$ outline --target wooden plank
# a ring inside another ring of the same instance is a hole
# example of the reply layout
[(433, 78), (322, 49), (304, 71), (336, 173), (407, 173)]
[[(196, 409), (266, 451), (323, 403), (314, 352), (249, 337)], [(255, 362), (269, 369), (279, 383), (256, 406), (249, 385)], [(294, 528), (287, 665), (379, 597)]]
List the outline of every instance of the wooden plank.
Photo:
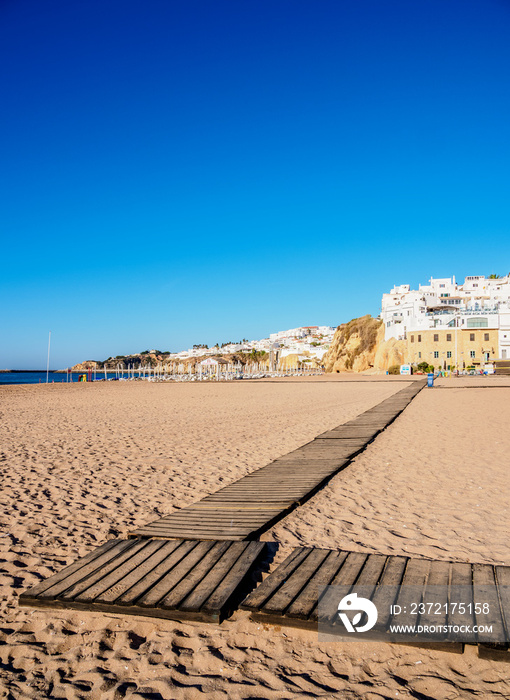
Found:
[(338, 599), (337, 592), (333, 587), (340, 586), (353, 586), (367, 559), (367, 555), (359, 552), (348, 552), (347, 556), (337, 573), (330, 584), (331, 588), (329, 588), (321, 594), (319, 604), (312, 614), (311, 619), (319, 622), (319, 613), (321, 623), (328, 624), (333, 624), (336, 619), (338, 610)]
[(255, 515), (243, 517), (237, 517), (227, 512), (214, 513), (214, 511), (208, 511), (212, 513), (210, 517), (192, 514), (187, 517), (177, 518), (167, 521), (154, 523), (152, 527), (156, 529), (163, 528), (173, 524), (179, 525), (200, 524), (215, 525), (220, 524), (223, 526), (246, 526), (262, 524), (266, 521), (267, 517), (266, 513), (261, 513), (258, 517)]
[[(132, 556), (121, 564), (117, 563), (110, 571), (106, 566), (101, 575), (83, 584), (80, 590), (69, 598), (79, 595), (80, 601), (85, 603), (94, 601), (99, 596), (109, 589), (113, 588), (120, 583), (123, 578), (134, 572), (138, 575), (140, 566), (163, 546), (162, 542), (154, 540), (143, 541), (145, 544)], [(67, 598), (66, 594), (62, 597)]]
[[(442, 626), (447, 625), (448, 621), (449, 586), (450, 580), (451, 566), (449, 562), (441, 561), (431, 561), (423, 598), (425, 605), (425, 613), (420, 615), (419, 624), (423, 626)], [(440, 634), (439, 637), (444, 638), (444, 634)], [(434, 604), (430, 608), (429, 604)]]
[(346, 438), (367, 439), (371, 439), (379, 433), (379, 429), (368, 426), (352, 426), (343, 424), (327, 432), (332, 432)]
[[(473, 564), (472, 566), (475, 614), (476, 624), (483, 626), (489, 625), (492, 626), (492, 633), (478, 632), (478, 642), (482, 644), (494, 642), (495, 637), (502, 639), (506, 639), (503, 615), (500, 606), (494, 569), (490, 566), (481, 564)], [(483, 606), (480, 613), (477, 612), (477, 602), (481, 605), (489, 604), (489, 614), (483, 614)]]
[[(241, 541), (250, 539), (254, 536), (256, 536), (258, 531), (251, 531), (253, 532), (231, 533), (227, 536), (217, 536), (210, 533), (204, 535), (200, 534), (195, 535), (191, 533), (185, 538), (189, 540), (204, 541)], [(148, 533), (138, 532), (136, 534), (132, 533), (128, 533), (128, 537), (132, 539), (136, 539), (140, 538), (145, 539), (154, 539), (167, 541), (174, 540), (183, 539), (182, 533), (174, 532), (168, 532), (163, 534), (147, 532)]]
[(286, 610), (307, 584), (310, 578), (324, 561), (328, 555), (328, 551), (320, 549), (312, 549), (309, 554), (283, 583), (278, 590), (264, 606), (264, 612), (284, 614)]
[(265, 602), (273, 596), (284, 582), (311, 552), (311, 548), (295, 548), (291, 554), (286, 558), (284, 562), (277, 567), (276, 570), (267, 577), (258, 588), (245, 598), (240, 607), (246, 610), (256, 610), (263, 606)]
[(510, 567), (504, 566), (496, 566), (495, 569), (498, 591), (507, 641), (506, 643), (478, 643), (478, 656), (482, 659), (510, 663), (510, 647), (509, 643), (510, 637)]
[[(450, 566), (449, 612), (448, 617), (448, 624), (459, 626), (466, 624), (467, 617), (459, 613), (459, 605), (471, 602), (473, 600), (466, 600), (466, 594), (468, 591), (472, 599), (472, 569), (471, 564), (462, 562), (453, 562)], [(474, 612), (468, 621), (468, 624), (474, 624)]]
[(177, 586), (210, 551), (215, 543), (211, 541), (204, 542), (200, 541), (184, 558), (180, 560), (179, 565), (172, 568), (154, 585), (137, 600), (137, 605), (143, 607), (154, 607), (173, 589)]
[(176, 530), (187, 530), (194, 529), (195, 531), (206, 532), (226, 532), (230, 530), (238, 532), (244, 530), (251, 531), (254, 527), (258, 527), (266, 522), (265, 520), (257, 523), (247, 523), (227, 524), (221, 523), (217, 525), (210, 523), (203, 523), (199, 521), (191, 521), (184, 523), (166, 523), (163, 525), (154, 525), (153, 527), (141, 528), (143, 529), (150, 530), (155, 533), (165, 531), (169, 529)]
[(81, 596), (90, 587), (100, 581), (129, 560), (141, 550), (147, 546), (147, 542), (143, 540), (135, 540), (131, 547), (126, 549), (108, 562), (104, 563), (99, 569), (76, 582), (64, 591), (60, 593), (58, 597), (64, 600), (71, 600), (78, 596)]
[[(253, 472), (248, 476), (259, 474), (269, 473), (273, 474), (277, 468), (278, 469), (283, 472), (292, 472), (293, 469), (298, 470), (303, 470), (304, 466), (301, 459), (302, 451), (294, 453), (289, 453), (280, 457), (269, 465)], [(310, 456), (309, 461), (309, 467), (313, 469), (317, 468), (322, 469), (335, 466), (341, 458), (332, 454), (329, 460), (321, 459), (317, 460)], [(299, 454), (299, 459), (294, 456)]]
[[(333, 431), (328, 431), (319, 435), (317, 439), (329, 439), (340, 440), (345, 441), (354, 439), (353, 437), (344, 435), (339, 431), (331, 430)], [(372, 431), (372, 434), (368, 437), (360, 438), (358, 444), (366, 445), (377, 435), (379, 431)]]
[(506, 566), (496, 566), (495, 569), (499, 595), (507, 639), (510, 641), (510, 567)]
[[(249, 548), (249, 542), (231, 542), (223, 554), (215, 559), (211, 568), (206, 574), (193, 588), (179, 606), (181, 610), (189, 611), (201, 609), (204, 604), (214, 591), (217, 590), (221, 582), (229, 578), (230, 573), (238, 560)], [(233, 586), (237, 587), (239, 583), (235, 576), (230, 576), (233, 581)]]
[(167, 538), (186, 539), (211, 540), (243, 539), (252, 534), (253, 529), (249, 528), (243, 529), (221, 531), (221, 530), (200, 529), (191, 527), (186, 529), (168, 528), (166, 532), (161, 531), (141, 530), (136, 531), (136, 537), (145, 538), (158, 538), (163, 539)]
[(222, 500), (222, 496), (227, 496), (227, 500), (241, 500), (246, 497), (255, 499), (259, 502), (263, 503), (268, 501), (272, 502), (276, 501), (281, 502), (291, 499), (294, 492), (306, 490), (307, 489), (297, 484), (290, 484), (282, 486), (268, 484), (268, 485), (263, 484), (257, 485), (244, 485), (230, 491), (226, 494), (218, 494), (218, 497), (208, 499), (210, 501)]
[(106, 565), (120, 555), (134, 547), (136, 543), (132, 543), (128, 541), (116, 540), (115, 546), (99, 556), (98, 558), (86, 563), (74, 572), (59, 581), (55, 581), (52, 586), (47, 588), (44, 592), (37, 594), (38, 599), (52, 599), (63, 594), (66, 590), (80, 582), (83, 578), (93, 574), (98, 571), (102, 570), (102, 567)]
[(197, 545), (197, 541), (185, 541), (181, 540), (167, 541), (158, 540), (161, 544), (161, 548), (155, 552), (142, 564), (109, 590), (102, 593), (97, 597), (96, 602), (113, 603), (120, 605), (131, 605), (166, 573), (175, 566)]
[(241, 529), (255, 527), (265, 523), (270, 515), (262, 513), (260, 518), (242, 519), (237, 521), (232, 518), (224, 519), (219, 517), (217, 521), (205, 520), (199, 518), (173, 521), (162, 523), (156, 523), (150, 528), (155, 531), (162, 529), (166, 529), (169, 527), (183, 528), (192, 526), (201, 528), (208, 527), (218, 527), (232, 529)]
[(368, 588), (365, 597), (371, 598), (386, 564), (388, 556), (376, 554), (369, 554), (359, 575), (356, 581), (356, 585), (359, 586), (371, 587), (372, 590), (369, 594)]
[[(221, 542), (214, 542), (212, 546), (202, 559), (196, 562), (192, 568), (169, 590), (159, 603), (159, 606), (165, 609), (173, 609), (181, 606), (182, 601), (189, 596), (189, 591), (199, 584), (216, 562), (232, 545), (228, 540)], [(190, 611), (199, 609), (188, 606), (185, 610)]]
[(396, 604), (400, 606), (401, 610), (400, 614), (393, 618), (393, 624), (402, 625), (415, 625), (417, 621), (417, 616), (412, 614), (412, 603), (421, 603), (421, 597), (425, 588), (431, 562), (423, 559), (409, 559), (404, 574), (398, 594)]
[(391, 617), (390, 612), (390, 606), (394, 604), (397, 596), (397, 587), (401, 584), (405, 569), (409, 560), (405, 557), (397, 556), (388, 556), (386, 563), (380, 578), (379, 583), (371, 599), (376, 606), (378, 611), (378, 617), (377, 628), (386, 631)]
[(266, 506), (266, 504), (287, 506), (289, 502), (292, 502), (293, 498), (284, 498), (278, 494), (274, 496), (254, 493), (252, 496), (248, 496), (244, 499), (241, 495), (219, 496), (210, 496), (203, 499), (203, 504), (208, 503), (206, 504), (216, 505), (221, 503), (227, 505), (238, 503), (242, 505), (243, 503), (252, 505), (254, 502), (262, 507)]
[(303, 620), (309, 619), (313, 611), (317, 607), (319, 600), (319, 590), (324, 586), (328, 586), (338, 571), (347, 556), (347, 552), (339, 551), (340, 552), (331, 551), (296, 599), (292, 603), (285, 613), (287, 617), (291, 617)]
[[(169, 521), (193, 518), (207, 520), (215, 520), (216, 518), (233, 519), (241, 521), (248, 520), (258, 519), (262, 516), (259, 509), (246, 509), (242, 510), (230, 507), (226, 508), (221, 508), (216, 507), (212, 508), (192, 508), (181, 511), (176, 511), (160, 520)], [(267, 508), (264, 512), (271, 512), (275, 508)]]
[(215, 612), (223, 603), (223, 601), (228, 601), (236, 589), (240, 585), (239, 581), (241, 576), (247, 575), (258, 559), (264, 552), (267, 546), (265, 542), (250, 542), (248, 548), (240, 556), (230, 571), (230, 576), (225, 578), (219, 583), (214, 591), (203, 605), (202, 610), (209, 613)]
[(82, 568), (86, 565), (95, 560), (112, 548), (118, 545), (121, 540), (109, 540), (101, 546), (90, 552), (84, 557), (80, 559), (53, 576), (43, 581), (20, 596), (20, 604), (27, 597), (29, 592), (31, 597), (36, 597), (48, 589)]
[(296, 498), (291, 498), (284, 502), (281, 501), (275, 502), (270, 501), (259, 503), (253, 501), (249, 501), (246, 506), (242, 507), (243, 500), (215, 501), (206, 501), (201, 505), (201, 509), (218, 512), (218, 511), (229, 512), (237, 509), (247, 511), (256, 512), (260, 511), (265, 512), (269, 512), (274, 511), (278, 512), (287, 509), (295, 502)]
[(200, 509), (180, 514), (176, 514), (154, 522), (155, 525), (176, 522), (187, 522), (191, 521), (198, 522), (230, 522), (232, 521), (240, 523), (258, 521), (264, 518), (266, 513), (272, 513), (271, 509), (265, 511), (253, 510), (238, 512), (234, 512), (224, 509)]
[(335, 453), (324, 450), (322, 454), (301, 452), (299, 453), (294, 453), (280, 457), (279, 460), (280, 463), (295, 462), (301, 462), (304, 460), (310, 464), (313, 462), (321, 462), (334, 465), (345, 462), (350, 460), (352, 452), (353, 451), (347, 448), (343, 448), (342, 450), (337, 449)]
[(350, 586), (354, 584), (367, 559), (367, 554), (359, 552), (349, 552), (343, 564), (331, 583), (332, 586)]
[[(480, 659), (510, 663), (510, 650), (508, 644), (478, 644), (478, 655)], [(499, 371), (498, 374), (502, 374)]]

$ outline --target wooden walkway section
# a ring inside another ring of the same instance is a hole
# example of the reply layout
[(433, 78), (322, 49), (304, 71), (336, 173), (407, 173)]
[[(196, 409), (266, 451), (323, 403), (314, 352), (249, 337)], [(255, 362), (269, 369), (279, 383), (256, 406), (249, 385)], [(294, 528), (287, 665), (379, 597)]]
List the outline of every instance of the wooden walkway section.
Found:
[(158, 540), (110, 540), (84, 557), (20, 596), (19, 602), (22, 606), (69, 609), (160, 617), (175, 620), (189, 620), (209, 622), (219, 622), (237, 608), (239, 602), (255, 584), (254, 577), (267, 555), (268, 544), (258, 542), (206, 542), (179, 540), (166, 541)]
[(340, 471), (401, 413), (415, 396), (425, 385), (425, 380), (415, 380), (390, 397), (354, 419), (320, 435), (309, 443), (242, 478), (196, 503), (148, 524), (130, 533), (129, 537), (228, 540), (255, 539), (296, 507), (310, 498), (336, 474)]
[[(510, 639), (510, 567), (479, 564), (445, 562), (406, 557), (314, 548), (296, 548), (282, 564), (272, 573), (241, 603), (241, 609), (250, 611), (253, 621), (317, 630), (323, 625), (346, 635), (342, 624), (338, 619), (338, 595), (334, 596), (332, 589), (323, 590), (323, 586), (363, 586), (363, 597), (368, 597), (376, 606), (379, 612), (376, 630), (380, 630), (383, 640), (390, 625), (443, 625), (450, 624), (493, 625), (494, 633), (503, 638)], [(411, 613), (409, 586), (422, 591), (423, 600), (437, 600), (439, 590), (450, 607), (448, 612), (445, 608), (439, 615), (427, 613), (418, 616)], [(483, 633), (464, 640), (468, 643), (478, 643), (480, 657), (510, 660), (507, 644), (488, 644), (488, 636)], [(465, 614), (461, 619), (451, 606), (462, 587), (471, 588), (473, 597), (468, 619)], [(476, 603), (490, 603), (490, 614), (477, 613)], [(463, 643), (446, 642), (449, 651), (462, 651)], [(389, 605), (399, 605), (404, 612), (392, 617)], [(416, 642), (422, 646), (440, 646), (444, 649), (445, 642)]]

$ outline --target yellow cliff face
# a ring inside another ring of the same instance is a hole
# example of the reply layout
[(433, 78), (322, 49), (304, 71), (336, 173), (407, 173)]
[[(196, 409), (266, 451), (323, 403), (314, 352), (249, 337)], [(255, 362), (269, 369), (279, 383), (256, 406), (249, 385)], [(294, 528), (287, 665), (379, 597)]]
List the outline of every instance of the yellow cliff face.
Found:
[(393, 339), (384, 342), (384, 326), (380, 320), (367, 315), (340, 325), (335, 333), (331, 346), (323, 361), (327, 372), (341, 372), (345, 371), (362, 372), (370, 371), (379, 372), (384, 372), (393, 365), (403, 364), (405, 341), (397, 341)]
[(97, 368), (98, 364), (97, 362), (93, 361), (84, 361), (86, 362), (76, 364), (72, 368), (72, 372), (81, 372), (89, 370), (93, 370)]

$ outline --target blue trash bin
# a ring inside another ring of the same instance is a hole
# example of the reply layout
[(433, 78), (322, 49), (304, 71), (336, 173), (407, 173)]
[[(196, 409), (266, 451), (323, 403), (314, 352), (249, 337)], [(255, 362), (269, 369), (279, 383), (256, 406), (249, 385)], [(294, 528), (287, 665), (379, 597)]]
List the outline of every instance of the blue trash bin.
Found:
[(427, 378), (427, 386), (431, 388), (434, 386), (434, 374), (432, 373), (428, 373)]

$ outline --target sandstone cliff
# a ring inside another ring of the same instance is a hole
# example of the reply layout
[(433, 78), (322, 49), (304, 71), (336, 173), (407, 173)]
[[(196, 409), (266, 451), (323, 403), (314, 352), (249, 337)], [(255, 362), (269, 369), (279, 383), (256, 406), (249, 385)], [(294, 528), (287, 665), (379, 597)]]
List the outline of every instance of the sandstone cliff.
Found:
[(84, 372), (90, 370), (96, 370), (100, 368), (100, 364), (95, 361), (85, 361), (74, 365), (71, 369), (72, 372)]
[(380, 320), (367, 315), (350, 321), (339, 326), (336, 331), (330, 348), (323, 360), (326, 372), (339, 372), (346, 371), (363, 372), (367, 371), (382, 372), (394, 365), (403, 363), (405, 342), (392, 339), (384, 342), (384, 326)]

